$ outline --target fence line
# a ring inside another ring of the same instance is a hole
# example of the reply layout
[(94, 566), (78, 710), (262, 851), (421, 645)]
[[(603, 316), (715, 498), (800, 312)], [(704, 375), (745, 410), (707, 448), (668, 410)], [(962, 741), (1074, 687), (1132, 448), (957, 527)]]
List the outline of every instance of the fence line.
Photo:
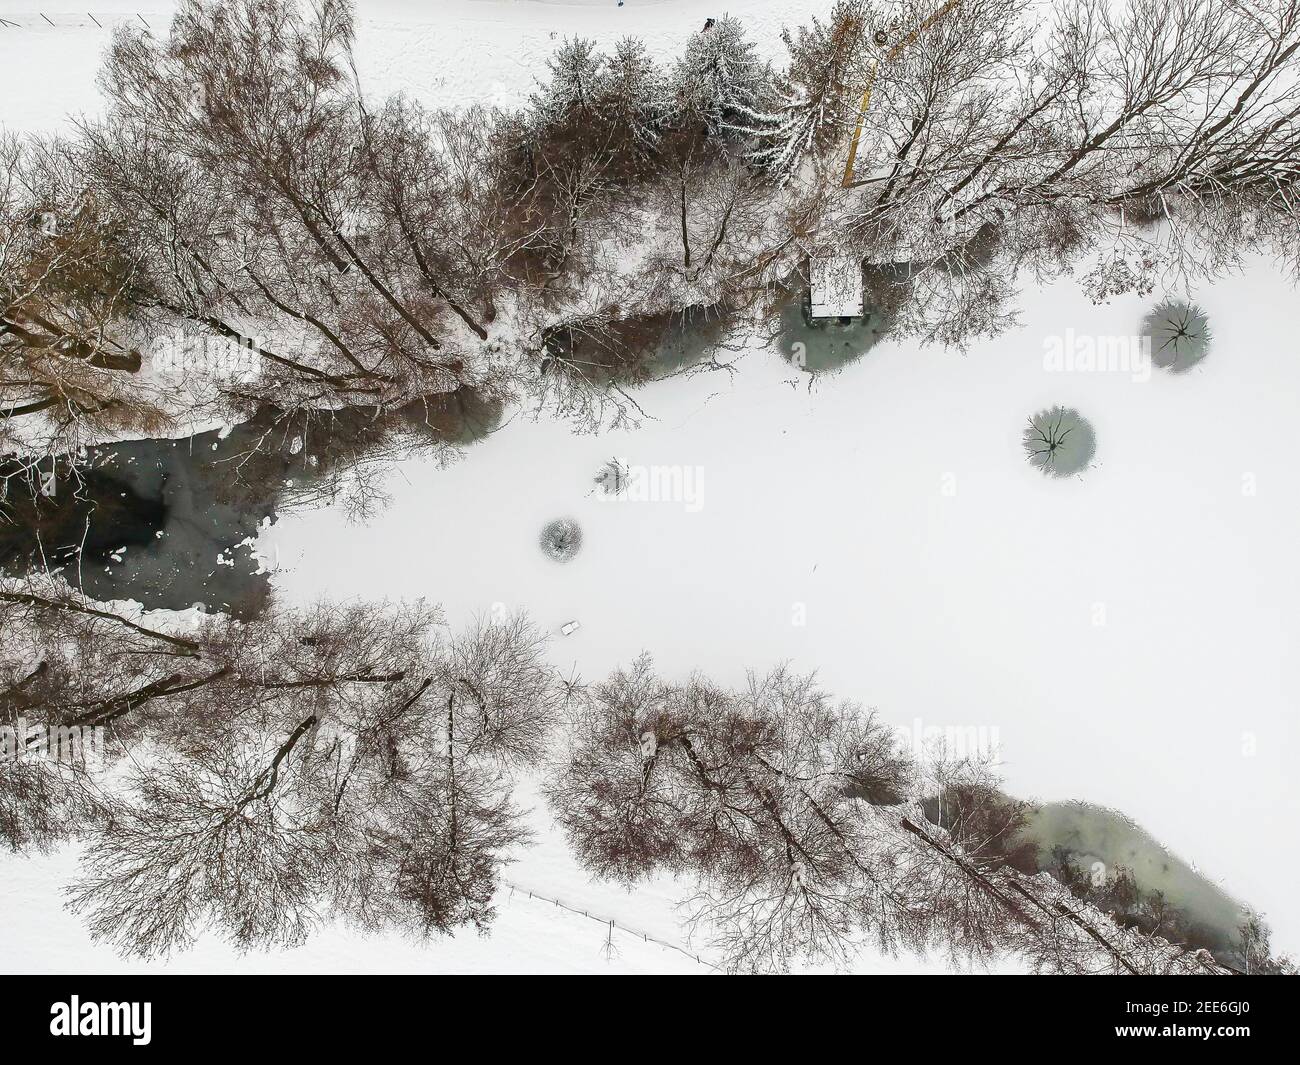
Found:
[(91, 24), (98, 29), (110, 28), (114, 25), (137, 21), (152, 30), (152, 24), (140, 12), (100, 12), (98, 16), (93, 12), (77, 13), (55, 13), (51, 15), (38, 11), (26, 13), (12, 13), (0, 18), (0, 28), (16, 29), (45, 28), (91, 28)]
[(612, 930), (616, 930), (640, 939), (647, 943), (654, 943), (662, 948), (675, 951), (703, 966), (721, 972), (721, 967), (687, 948), (675, 943), (660, 939), (643, 931), (621, 924), (614, 919), (596, 915), (585, 909), (576, 908), (554, 898), (504, 879), (502, 883), (511, 889), (511, 893), (525, 894), (531, 899), (547, 902), (557, 907), (600, 924)]

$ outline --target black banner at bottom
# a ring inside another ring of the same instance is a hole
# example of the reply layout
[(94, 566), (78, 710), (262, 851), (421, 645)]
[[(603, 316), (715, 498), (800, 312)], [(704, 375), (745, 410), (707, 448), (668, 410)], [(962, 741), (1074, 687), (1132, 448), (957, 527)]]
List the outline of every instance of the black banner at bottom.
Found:
[(771, 1040), (774, 1027), (817, 1039), (880, 1038), (931, 1049), (1026, 1046), (1025, 1039), (1055, 1039), (1041, 1046), (1086, 1050), (1128, 1043), (1200, 1044), (1220, 1053), (1245, 1042), (1255, 1049), (1283, 1044), (1294, 1024), (1291, 984), (1262, 978), (843, 977), (835, 989), (818, 979), (716, 983), (709, 988), (631, 988), (615, 978), (550, 978), (549, 986), (487, 988), (482, 978), (321, 976), (247, 977), (118, 977), (42, 976), (5, 979), (3, 1039), (9, 1061), (23, 1050), (98, 1053), (111, 1048), (137, 1054), (179, 1051), (292, 1051), (403, 1048), (440, 1030), (471, 1036), (480, 1050), (526, 1040), (539, 1051), (561, 1035), (575, 1046), (600, 1047), (599, 1035), (655, 1039), (654, 1031), (689, 1021), (689, 1044), (737, 1050), (754, 1040)]

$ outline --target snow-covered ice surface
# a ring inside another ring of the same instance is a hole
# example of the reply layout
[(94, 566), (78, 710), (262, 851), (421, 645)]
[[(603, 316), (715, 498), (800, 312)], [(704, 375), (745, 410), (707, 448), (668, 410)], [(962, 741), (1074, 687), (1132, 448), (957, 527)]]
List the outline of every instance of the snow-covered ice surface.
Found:
[[(1262, 264), (1197, 293), (1217, 336), (1210, 358), (1185, 376), (1047, 371), (1044, 358), (1050, 337), (1131, 335), (1154, 298), (1093, 307), (1068, 283), (1024, 296), (1024, 327), (964, 355), (883, 341), (857, 364), (813, 387), (775, 352), (751, 353), (734, 380), (722, 375), (662, 382), (637, 394), (654, 418), (636, 431), (593, 437), (519, 416), (447, 471), (412, 459), (392, 471), (393, 506), (368, 527), (349, 526), (331, 509), (285, 517), (261, 541), (281, 593), (290, 598), (424, 596), (443, 604), (453, 626), (497, 605), (526, 608), (548, 628), (579, 619), (582, 629), (552, 645), (555, 664), (591, 680), (649, 649), (666, 675), (702, 669), (724, 683), (787, 659), (902, 728), (958, 726), (997, 728), (1008, 791), (1048, 801), (1084, 799), (1120, 809), (1230, 892), (1265, 911), (1279, 949), (1300, 953), (1300, 856), (1289, 844), (1300, 807), (1300, 786), (1292, 770), (1300, 680), (1296, 654), (1300, 503), (1293, 436), (1300, 370), (1296, 293), (1270, 265)], [(826, 0), (545, 3), (519, 0), (361, 1), (358, 50), (363, 81), (376, 94), (400, 88), (431, 103), (514, 102), (529, 91), (559, 37), (577, 32), (606, 41), (631, 32), (670, 52), (709, 15), (735, 14), (774, 57), (780, 25), (829, 8)], [(506, 891), (490, 938), (464, 934), (428, 947), (325, 931), (295, 953), (240, 958), (208, 938), (168, 971), (708, 971), (680, 954), (618, 934), (614, 960), (604, 960), (598, 923)], [(13, 128), (54, 130), (70, 112), (96, 108), (93, 74), (104, 31), (0, 30), (0, 122)], [(70, 853), (0, 861), (0, 906), (7, 917), (0, 969), (76, 971), (126, 968), (60, 911), (57, 887), (74, 868)], [(630, 894), (581, 875), (536, 802), (541, 842), (506, 873), (513, 882), (674, 943), (684, 939), (672, 904), (686, 889), (662, 882)], [(1098, 432), (1097, 464), (1080, 479), (1048, 480), (1025, 463), (1019, 437), (1029, 414), (1057, 403), (1078, 408)], [(614, 455), (637, 467), (674, 467), (703, 491), (693, 502), (599, 502), (591, 480)], [(584, 526), (582, 553), (565, 566), (550, 562), (536, 547), (542, 525), (570, 515)], [(910, 971), (922, 963), (866, 957), (864, 971)], [(165, 22), (165, 4), (146, 0), (92, 9), (152, 10)]]
[[(1294, 547), (1300, 504), (1290, 445), (1300, 374), (1291, 286), (1263, 264), (1199, 293), (1219, 339), (1203, 366), (1183, 376), (1048, 371), (1045, 339), (1069, 330), (1119, 336), (1133, 333), (1147, 301), (1129, 297), (1094, 308), (1067, 283), (1027, 298), (1023, 328), (963, 355), (884, 341), (858, 363), (814, 387), (773, 353), (751, 354), (733, 382), (720, 375), (658, 383), (637, 395), (655, 419), (637, 431), (592, 437), (518, 417), (449, 470), (408, 461), (391, 476), (392, 508), (364, 529), (327, 510), (287, 517), (261, 538), (278, 587), (292, 599), (423, 595), (445, 605), (453, 626), (494, 607), (527, 608), (547, 627), (579, 618), (582, 630), (553, 644), (555, 663), (591, 679), (649, 649), (668, 675), (700, 668), (726, 683), (787, 658), (902, 728), (996, 728), (1009, 791), (1045, 800), (1085, 799), (1125, 811), (1179, 855), (1269, 916), (1280, 947), (1294, 950), (1300, 935), (1293, 890), (1300, 866), (1289, 839), (1300, 795), (1292, 769), (1300, 679), (1294, 648), (1300, 565)], [(1079, 479), (1048, 480), (1025, 462), (1019, 436), (1029, 414), (1058, 402), (1080, 408), (1098, 432), (1097, 464)], [(696, 493), (681, 502), (606, 502), (591, 494), (593, 478), (613, 455), (636, 467), (689, 468)], [(582, 553), (562, 566), (537, 550), (537, 532), (550, 519), (568, 514), (584, 525)]]

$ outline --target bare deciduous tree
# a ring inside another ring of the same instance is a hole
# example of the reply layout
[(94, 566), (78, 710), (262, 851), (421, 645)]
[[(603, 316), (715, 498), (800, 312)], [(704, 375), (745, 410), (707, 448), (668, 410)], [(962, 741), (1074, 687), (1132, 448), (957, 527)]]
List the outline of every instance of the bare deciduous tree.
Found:
[(91, 932), (126, 952), (149, 957), (184, 948), (208, 928), (243, 948), (296, 944), (322, 920), (337, 919), (424, 935), (490, 922), (500, 867), (529, 835), (511, 795), (515, 769), (537, 762), (558, 709), (559, 689), (541, 655), (541, 637), (522, 616), (476, 625), (463, 634), (442, 637), (439, 612), (425, 605), (354, 604), (297, 611), (275, 606), (251, 622), (211, 615), (187, 630), (173, 631), (80, 600), (54, 584), (11, 583), (0, 590), (2, 725), (19, 718), (108, 730), (117, 756), (131, 752), (123, 783), (81, 766), (47, 765), (26, 757), (0, 763), (0, 829), (8, 846), (25, 849), (77, 835), (87, 841), (82, 877), (70, 888), (70, 906), (86, 916)]
[(1036, 868), (1032, 849), (1018, 836), (1025, 808), (1000, 794), (984, 766), (945, 761), (922, 772), (901, 752), (893, 732), (854, 704), (834, 702), (808, 678), (780, 668), (732, 692), (697, 676), (679, 685), (660, 680), (645, 657), (585, 692), (571, 705), (565, 746), (553, 761), (544, 792), (582, 865), (597, 875), (629, 884), (665, 872), (697, 884), (690, 922), (722, 951), (729, 968), (784, 971), (793, 961), (847, 963), (867, 939), (887, 950), (939, 950), (969, 964), (1010, 952), (1045, 972), (1223, 972), (1208, 954), (1118, 925)]
[(157, 394), (134, 377), (141, 366), (139, 309), (142, 270), (123, 232), (123, 221), (106, 209), (79, 180), (69, 160), (74, 147), (62, 141), (25, 141), (0, 135), (0, 447), (40, 457), (72, 451), (103, 434), (117, 431), (160, 432), (170, 423)]

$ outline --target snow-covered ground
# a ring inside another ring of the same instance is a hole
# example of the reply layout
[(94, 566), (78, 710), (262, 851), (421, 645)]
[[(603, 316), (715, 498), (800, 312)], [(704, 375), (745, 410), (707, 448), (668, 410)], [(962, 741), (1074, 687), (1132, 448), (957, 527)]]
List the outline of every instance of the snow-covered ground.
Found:
[[(0, 913), (5, 914), (6, 932), (0, 943), (0, 973), (228, 973), (233, 974), (366, 973), (435, 974), (439, 973), (656, 974), (711, 975), (717, 973), (705, 943), (691, 943), (682, 930), (677, 902), (685, 891), (668, 880), (630, 892), (591, 881), (579, 870), (555, 835), (547, 835), (504, 873), (511, 886), (501, 891), (495, 901), (498, 915), (485, 938), (469, 930), (424, 944), (396, 937), (364, 937), (334, 926), (315, 933), (305, 946), (290, 951), (241, 955), (211, 936), (202, 938), (194, 949), (164, 962), (123, 961), (110, 948), (91, 942), (77, 918), (63, 911), (59, 887), (77, 875), (76, 854), (70, 850), (32, 857), (0, 859)], [(863, 956), (857, 970), (881, 975), (943, 971), (939, 962), (912, 957), (891, 958), (872, 955)], [(1011, 962), (1002, 962), (990, 971), (1018, 971)], [(544, 833), (547, 821), (540, 815), (534, 820)], [(607, 922), (617, 922), (611, 939)]]
[[(1266, 912), (1278, 948), (1300, 953), (1299, 856), (1289, 844), (1300, 808), (1300, 785), (1292, 766), (1296, 740), (1300, 495), (1291, 436), (1300, 384), (1300, 316), (1291, 284), (1260, 263), (1198, 294), (1217, 337), (1209, 359), (1186, 375), (1051, 370), (1046, 359), (1055, 341), (1132, 336), (1151, 301), (1128, 297), (1094, 308), (1068, 283), (1024, 296), (1024, 327), (964, 355), (884, 341), (855, 366), (813, 388), (774, 351), (749, 354), (734, 381), (720, 374), (655, 384), (636, 397), (654, 417), (637, 431), (593, 437), (519, 415), (450, 470), (408, 460), (391, 473), (392, 506), (369, 527), (349, 526), (331, 509), (286, 516), (261, 541), (285, 597), (424, 597), (441, 602), (455, 626), (477, 612), (523, 607), (550, 628), (576, 618), (583, 628), (552, 646), (555, 664), (591, 680), (648, 649), (667, 675), (700, 669), (727, 683), (786, 659), (905, 730), (952, 726), (997, 730), (1008, 791), (1044, 800), (1086, 799), (1121, 809), (1232, 893)], [(432, 102), (515, 101), (529, 90), (556, 38), (578, 31), (605, 41), (630, 32), (671, 51), (708, 16), (730, 11), (776, 56), (779, 25), (826, 11), (830, 0), (642, 0), (554, 3), (526, 0), (442, 0), (437, 5), (360, 0), (361, 76), (376, 93), (401, 88)], [(427, 970), (708, 971), (680, 954), (616, 933), (614, 961), (602, 959), (598, 923), (508, 892), (489, 940), (466, 935), (429, 947), (325, 933), (292, 955), (240, 960), (208, 940), (171, 970)], [(105, 32), (0, 29), (0, 123), (19, 128), (54, 130), (68, 111), (94, 111), (93, 62)], [(32, 930), (0, 946), (0, 969), (109, 970), (119, 964), (60, 912), (54, 886), (72, 870), (70, 855), (0, 862), (0, 900), (8, 927)], [(539, 809), (540, 844), (507, 873), (513, 882), (674, 943), (684, 938), (671, 904), (684, 890), (666, 882), (634, 893), (591, 883), (575, 868)], [(1049, 481), (1024, 462), (1019, 436), (1029, 414), (1057, 403), (1077, 407), (1097, 429), (1097, 464), (1080, 479)], [(591, 480), (612, 456), (679, 484), (677, 500), (601, 502)], [(542, 524), (569, 515), (585, 528), (583, 551), (567, 566), (549, 562), (536, 547)], [(866, 971), (906, 971), (919, 963), (864, 958)]]
[[(780, 28), (804, 23), (811, 14), (826, 15), (830, 0), (626, 0), (610, 0), (357, 0), (358, 66), (365, 88), (376, 93), (403, 91), (429, 105), (452, 106), (477, 101), (506, 105), (523, 101), (545, 74), (545, 62), (562, 37), (580, 34), (606, 45), (629, 33), (640, 37), (659, 55), (679, 54), (682, 43), (710, 17), (728, 13), (740, 18), (765, 55), (781, 58)], [(100, 57), (116, 21), (142, 19), (154, 29), (165, 28), (176, 5), (170, 0), (87, 0), (89, 12), (44, 12), (56, 25), (46, 25), (34, 0), (0, 0), (0, 19), (18, 24), (12, 28), (0, 21), (0, 126), (42, 132), (66, 129), (70, 116), (97, 113), (98, 97), (95, 83)]]

